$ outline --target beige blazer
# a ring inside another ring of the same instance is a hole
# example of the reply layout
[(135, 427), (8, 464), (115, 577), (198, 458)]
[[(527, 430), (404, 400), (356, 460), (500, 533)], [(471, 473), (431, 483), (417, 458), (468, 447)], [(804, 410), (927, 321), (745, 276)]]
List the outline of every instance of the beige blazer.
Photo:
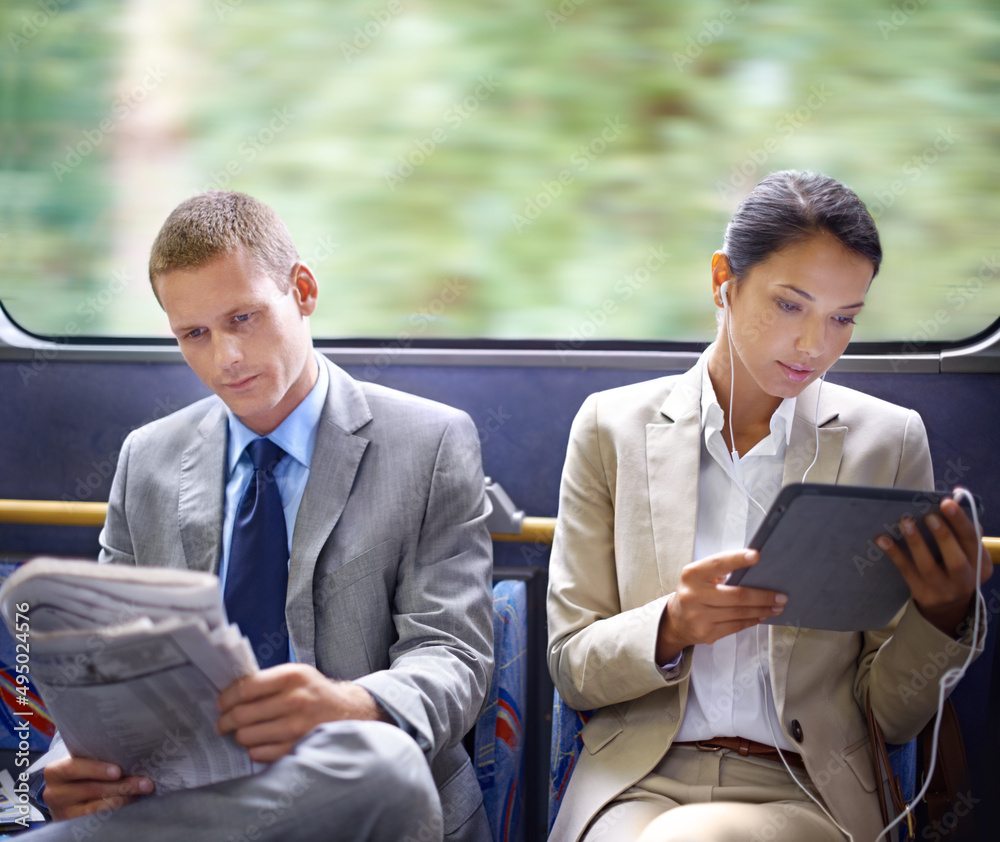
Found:
[[(554, 842), (578, 840), (601, 808), (649, 773), (671, 745), (685, 710), (691, 661), (687, 650), (679, 677), (667, 681), (654, 664), (655, 637), (667, 596), (677, 588), (681, 568), (693, 560), (701, 436), (700, 401), (703, 358), (687, 373), (590, 395), (573, 422), (561, 487), (560, 506), (550, 566), (548, 604), (550, 673), (565, 702), (578, 709), (600, 708), (582, 731), (583, 746), (550, 838)], [(882, 826), (863, 708), (866, 690), (889, 742), (906, 742), (915, 736), (936, 710), (938, 677), (964, 660), (970, 651), (926, 622), (910, 601), (891, 628), (877, 633), (840, 633), (789, 627), (768, 627), (770, 682), (778, 718), (835, 819), (860, 842), (874, 840)], [(818, 413), (819, 455), (808, 481), (929, 489), (934, 482), (925, 430), (917, 413), (833, 384), (823, 385)], [(815, 453), (817, 384), (810, 385), (798, 400), (782, 478), (785, 484), (799, 482)]]

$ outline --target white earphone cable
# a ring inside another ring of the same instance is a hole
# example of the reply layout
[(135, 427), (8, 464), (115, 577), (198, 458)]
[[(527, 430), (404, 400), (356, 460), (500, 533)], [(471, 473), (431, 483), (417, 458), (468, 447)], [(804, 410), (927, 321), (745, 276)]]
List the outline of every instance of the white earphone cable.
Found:
[[(771, 716), (768, 710), (769, 686), (763, 671), (763, 662), (761, 658), (759, 633), (761, 627), (759, 623), (755, 628), (759, 671), (760, 678), (764, 695), (765, 709), (765, 716), (774, 746), (784, 766), (798, 787), (815, 803), (836, 827), (844, 833), (850, 842), (854, 842), (852, 834), (836, 821), (820, 800), (815, 797), (796, 775), (791, 768), (778, 744), (777, 738), (774, 732)], [(776, 706), (772, 697), (771, 704), (777, 717)]]
[[(949, 669), (942, 677), (939, 686), (939, 698), (932, 739), (930, 768), (925, 771), (923, 785), (903, 812), (880, 832), (875, 842), (879, 842), (911, 812), (923, 797), (929, 787), (936, 762), (942, 713), (947, 695), (965, 674), (974, 656), (985, 605), (979, 586), (982, 569), (982, 551), (980, 547), (976, 567), (976, 596), (971, 649), (961, 667)], [(745, 486), (733, 429), (733, 398), (735, 387), (734, 351), (731, 330), (731, 321), (727, 291), (730, 281), (722, 284), (721, 290), (729, 352), (731, 376), (728, 421), (732, 449), (731, 454), (737, 481), (747, 498), (766, 516), (766, 512)], [(797, 785), (852, 842), (854, 837), (835, 820), (826, 808), (796, 776), (777, 743), (768, 707), (769, 685), (764, 673), (760, 647), (760, 625), (756, 625), (756, 639), (759, 674), (764, 694), (765, 716), (772, 739), (784, 766)], [(826, 372), (821, 376), (814, 409), (815, 451), (813, 459), (803, 475), (803, 483), (818, 460), (819, 446), (818, 412), (822, 387)], [(969, 501), (976, 534), (981, 534), (976, 504), (972, 494), (963, 487), (957, 487), (954, 493), (955, 499), (964, 498)], [(776, 706), (772, 697), (770, 704), (777, 718)]]
[[(924, 784), (915, 795), (905, 810), (884, 828), (877, 838), (876, 842), (884, 837), (905, 818), (907, 814), (913, 812), (916, 806), (924, 796), (930, 785), (937, 759), (942, 713), (947, 696), (965, 674), (976, 652), (981, 624), (981, 618), (985, 608), (985, 602), (980, 589), (984, 548), (980, 545), (976, 565), (976, 576), (975, 605), (971, 645), (969, 653), (961, 666), (947, 670), (942, 677), (938, 689), (938, 704), (932, 736), (930, 767), (924, 771)], [(976, 503), (973, 495), (965, 487), (955, 487), (954, 499), (965, 498), (969, 503), (976, 535), (980, 536), (980, 527)]]
[(729, 401), (728, 421), (730, 436), (732, 461), (737, 481), (746, 498), (760, 510), (761, 514), (766, 516), (766, 510), (750, 493), (745, 484), (740, 458), (737, 450), (733, 426), (733, 399), (735, 388), (735, 370), (730, 311), (727, 292), (731, 282), (727, 281), (721, 287), (721, 295), (726, 323), (726, 331), (729, 351), (731, 379)]
[[(916, 806), (924, 796), (930, 785), (936, 763), (942, 712), (948, 694), (964, 676), (975, 654), (981, 623), (982, 614), (985, 610), (985, 602), (979, 586), (982, 570), (982, 555), (984, 550), (980, 548), (976, 565), (976, 594), (971, 649), (962, 665), (944, 672), (939, 685), (938, 704), (932, 738), (930, 767), (924, 772), (924, 784), (902, 812), (879, 833), (875, 842), (887, 838), (887, 834), (915, 810)], [(777, 744), (770, 715), (767, 711), (770, 686), (765, 677), (761, 657), (759, 633), (759, 624), (756, 628), (756, 638), (759, 673), (765, 699), (765, 713), (772, 740), (789, 774), (806, 795), (819, 806), (832, 822), (853, 841), (851, 834), (836, 822), (826, 809), (802, 783), (792, 770)], [(976, 534), (981, 534), (976, 504), (973, 496), (965, 487), (957, 487), (954, 492), (954, 499), (964, 498), (969, 501)], [(772, 697), (771, 703), (777, 717), (777, 712)]]
[(812, 461), (804, 473), (801, 482), (804, 484), (809, 473), (817, 462), (819, 453), (819, 441), (818, 412), (821, 393), (826, 371), (820, 377), (814, 412), (815, 450), (814, 456)]

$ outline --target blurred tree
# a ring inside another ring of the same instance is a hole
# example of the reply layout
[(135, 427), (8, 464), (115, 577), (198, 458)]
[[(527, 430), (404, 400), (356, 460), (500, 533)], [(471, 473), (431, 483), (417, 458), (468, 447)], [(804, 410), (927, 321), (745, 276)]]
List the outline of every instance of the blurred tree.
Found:
[[(276, 207), (322, 281), (315, 335), (380, 338), (401, 344), (436, 336), (704, 340), (712, 337), (714, 311), (708, 296), (708, 262), (739, 199), (768, 171), (791, 167), (823, 171), (848, 183), (868, 202), (882, 229), (886, 259), (855, 338), (921, 343), (977, 333), (1000, 312), (995, 233), (1000, 218), (998, 148), (1000, 11), (981, 0), (956, 0), (948, 5), (886, 2), (664, 2), (660, 0), (496, 0), (472, 5), (464, 0), (212, 0), (40, 3), (18, 0), (2, 15), (9, 49), (4, 61), (4, 148), (0, 168), (4, 260), (0, 298), (28, 329), (63, 334), (70, 319), (89, 331), (122, 334), (164, 332), (145, 278), (145, 255), (163, 217), (183, 198), (205, 188), (240, 189)], [(51, 6), (59, 9), (22, 44), (9, 39)], [(111, 126), (91, 153), (81, 154), (107, 119)], [(76, 150), (81, 160), (66, 173), (57, 169)]]

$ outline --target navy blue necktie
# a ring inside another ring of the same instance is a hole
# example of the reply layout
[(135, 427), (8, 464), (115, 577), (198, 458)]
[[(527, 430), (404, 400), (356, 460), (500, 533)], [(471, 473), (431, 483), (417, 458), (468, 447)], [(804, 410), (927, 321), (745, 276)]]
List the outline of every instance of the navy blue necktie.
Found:
[(288, 658), (288, 638), (285, 614), (289, 554), (284, 514), (278, 486), (272, 472), (286, 453), (268, 438), (257, 438), (249, 443), (246, 449), (254, 468), (253, 474), (240, 502), (234, 525), (224, 595), (224, 600), (229, 621), (236, 623), (250, 642), (259, 665), (263, 668), (286, 662)]

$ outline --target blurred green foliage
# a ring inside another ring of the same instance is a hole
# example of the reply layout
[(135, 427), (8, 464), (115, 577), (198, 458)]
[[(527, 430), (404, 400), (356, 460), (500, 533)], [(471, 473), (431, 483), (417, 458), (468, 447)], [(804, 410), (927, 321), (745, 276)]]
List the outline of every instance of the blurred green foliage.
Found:
[(854, 338), (910, 342), (960, 338), (983, 330), (1000, 312), (996, 234), (1000, 220), (1000, 10), (988, 0), (666, 2), (662, 0), (284, 0), (176, 0), (170, 4), (125, 0), (13, 0), (0, 9), (3, 124), (0, 137), (0, 300), (27, 329), (48, 334), (162, 335), (167, 325), (148, 288), (144, 261), (160, 223), (178, 202), (199, 190), (223, 187), (249, 192), (277, 208), (321, 282), (321, 305), (313, 323), (315, 336), (379, 337), (400, 342), (433, 337), (708, 340), (715, 330), (708, 269), (729, 215), (752, 184), (772, 169), (797, 168), (826, 172), (855, 188), (879, 219), (886, 259)]

